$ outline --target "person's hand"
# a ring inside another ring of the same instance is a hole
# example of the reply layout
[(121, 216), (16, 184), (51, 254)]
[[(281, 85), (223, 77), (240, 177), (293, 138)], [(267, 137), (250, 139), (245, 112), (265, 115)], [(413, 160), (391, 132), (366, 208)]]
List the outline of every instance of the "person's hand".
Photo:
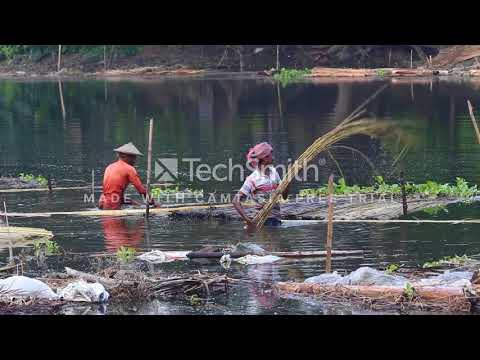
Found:
[(251, 233), (257, 231), (257, 227), (255, 223), (250, 219), (246, 219), (245, 222), (246, 225), (245, 228), (247, 231), (247, 232)]

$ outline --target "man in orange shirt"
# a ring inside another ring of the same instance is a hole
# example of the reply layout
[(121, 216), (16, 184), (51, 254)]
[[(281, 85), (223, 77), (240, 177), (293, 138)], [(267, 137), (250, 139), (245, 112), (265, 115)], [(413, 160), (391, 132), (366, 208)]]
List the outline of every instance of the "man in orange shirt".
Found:
[[(114, 150), (118, 153), (119, 159), (107, 167), (105, 171), (103, 183), (103, 193), (100, 198), (99, 204), (99, 208), (103, 210), (117, 210), (121, 209), (122, 205), (141, 205), (131, 200), (127, 201), (124, 197), (125, 190), (130, 183), (134, 186), (140, 195), (146, 198), (146, 189), (142, 183), (134, 166), (136, 161), (137, 156), (144, 156), (131, 142)], [(155, 207), (156, 205), (152, 198), (149, 204)]]

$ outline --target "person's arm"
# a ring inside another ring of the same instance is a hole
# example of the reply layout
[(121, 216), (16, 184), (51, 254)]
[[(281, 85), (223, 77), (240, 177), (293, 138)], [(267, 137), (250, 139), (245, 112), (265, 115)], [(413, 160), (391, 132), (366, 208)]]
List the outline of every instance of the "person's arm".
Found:
[(241, 203), (246, 197), (242, 192), (238, 192), (235, 196), (232, 203), (234, 207), (244, 221), (248, 224), (253, 224), (252, 220), (247, 216)]
[(253, 183), (248, 179), (247, 179), (240, 190), (235, 196), (232, 202), (234, 207), (238, 213), (245, 222), (247, 226), (247, 229), (252, 230), (256, 229), (256, 225), (253, 222), (251, 218), (247, 216), (243, 207), (241, 203), (253, 190)]
[[(146, 189), (143, 184), (135, 168), (132, 167), (132, 172), (131, 170), (128, 174), (130, 183), (135, 187), (138, 193), (146, 198)], [(150, 201), (149, 204), (153, 206), (157, 206), (153, 198), (152, 199), (149, 193), (149, 197)]]

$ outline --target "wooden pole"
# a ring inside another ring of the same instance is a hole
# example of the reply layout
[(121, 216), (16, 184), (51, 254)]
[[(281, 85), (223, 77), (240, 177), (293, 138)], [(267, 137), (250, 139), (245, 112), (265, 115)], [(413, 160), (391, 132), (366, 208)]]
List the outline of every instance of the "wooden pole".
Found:
[(332, 252), (333, 230), (333, 210), (334, 212), (333, 205), (333, 181), (334, 177), (332, 173), (329, 178), (328, 183), (328, 191), (329, 195), (328, 202), (328, 218), (327, 231), (326, 254), (327, 252), (326, 259), (326, 272), (330, 274), (332, 266), (331, 262)]
[(91, 176), (91, 188), (93, 200), (94, 204), (95, 202), (95, 174), (94, 169), (92, 169)]
[(279, 51), (280, 45), (277, 45), (276, 53), (277, 57), (276, 66), (276, 70), (279, 71), (280, 69), (279, 53)]
[(62, 49), (62, 45), (59, 45), (58, 53), (58, 57), (57, 72), (60, 72), (61, 68), (61, 57)]
[(469, 100), (467, 100), (467, 104), (468, 106), (471, 119), (476, 133), (478, 143), (480, 144), (480, 132), (474, 115), (473, 108)]
[(106, 49), (106, 45), (104, 45), (104, 72), (108, 71), (107, 70), (107, 64)]
[(411, 68), (413, 68), (413, 50), (411, 50)]
[(150, 119), (149, 134), (148, 156), (147, 173), (147, 177), (146, 192), (147, 190), (146, 199), (146, 217), (148, 220), (150, 211), (149, 212), (150, 191), (151, 173), (152, 151), (153, 131), (153, 118)]
[(4, 206), (4, 210), (6, 225), (7, 229), (9, 229), (8, 213), (7, 212), (6, 202), (5, 201), (3, 202)]
[(58, 83), (60, 99), (61, 104), (61, 108), (63, 120), (67, 119), (66, 118), (66, 111), (64, 102), (63, 93), (62, 84), (60, 80), (59, 79)]
[(49, 174), (47, 184), (48, 190), (51, 194), (52, 190), (52, 180), (50, 175)]

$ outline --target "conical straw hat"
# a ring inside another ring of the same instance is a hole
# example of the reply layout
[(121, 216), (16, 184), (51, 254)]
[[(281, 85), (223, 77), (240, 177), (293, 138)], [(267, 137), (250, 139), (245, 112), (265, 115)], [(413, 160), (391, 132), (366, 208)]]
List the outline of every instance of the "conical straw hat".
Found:
[(115, 152), (120, 153), (126, 154), (139, 156), (143, 156), (143, 155), (131, 142), (129, 143), (124, 145), (116, 149), (114, 149)]

